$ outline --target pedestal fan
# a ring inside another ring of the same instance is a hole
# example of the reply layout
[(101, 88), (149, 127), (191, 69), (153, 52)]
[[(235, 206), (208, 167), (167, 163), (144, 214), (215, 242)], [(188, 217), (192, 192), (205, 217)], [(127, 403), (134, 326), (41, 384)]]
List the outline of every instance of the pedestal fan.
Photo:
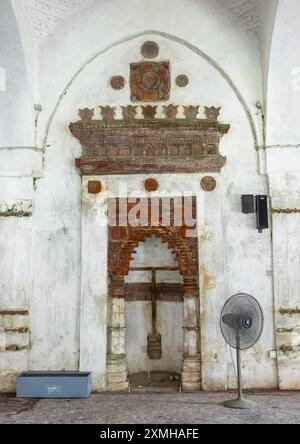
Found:
[(256, 403), (252, 401), (245, 399), (243, 395), (242, 384), (241, 359), (240, 351), (248, 349), (255, 345), (262, 333), (264, 320), (262, 310), (257, 300), (248, 294), (241, 293), (233, 296), (225, 303), (221, 315), (221, 331), (224, 338), (229, 346), (236, 349), (237, 365), (238, 393), (238, 399), (227, 401), (223, 404), (228, 407), (239, 409), (248, 409), (256, 407)]

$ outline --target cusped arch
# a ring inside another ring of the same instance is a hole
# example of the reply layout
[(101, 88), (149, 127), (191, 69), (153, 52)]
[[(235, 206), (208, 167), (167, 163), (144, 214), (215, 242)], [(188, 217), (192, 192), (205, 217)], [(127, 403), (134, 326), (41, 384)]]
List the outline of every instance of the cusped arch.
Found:
[(159, 238), (171, 248), (175, 252), (178, 262), (181, 275), (187, 278), (193, 277), (197, 275), (197, 255), (196, 248), (193, 248), (189, 240), (183, 236), (179, 227), (157, 226), (159, 227), (131, 227), (126, 230), (126, 236), (112, 243), (109, 250), (109, 271), (111, 275), (122, 276), (127, 276), (129, 272), (130, 263), (133, 258), (133, 254), (140, 243), (145, 241), (147, 237), (155, 236)]

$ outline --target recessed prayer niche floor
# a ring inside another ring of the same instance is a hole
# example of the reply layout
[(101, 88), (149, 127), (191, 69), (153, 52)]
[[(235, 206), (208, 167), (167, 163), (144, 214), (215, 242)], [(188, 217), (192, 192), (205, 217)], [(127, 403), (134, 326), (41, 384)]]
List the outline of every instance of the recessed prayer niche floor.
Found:
[(129, 376), (130, 389), (131, 393), (171, 393), (180, 391), (181, 383), (181, 379), (179, 374), (171, 372), (162, 372), (157, 371), (153, 372), (142, 372)]

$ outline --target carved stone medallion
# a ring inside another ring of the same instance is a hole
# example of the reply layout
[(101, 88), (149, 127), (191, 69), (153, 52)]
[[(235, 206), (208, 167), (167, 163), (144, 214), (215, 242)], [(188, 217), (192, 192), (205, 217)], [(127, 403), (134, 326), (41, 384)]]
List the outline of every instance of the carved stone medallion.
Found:
[(209, 192), (213, 191), (216, 187), (216, 181), (213, 177), (209, 176), (205, 176), (201, 181), (201, 186), (203, 190)]
[(88, 184), (88, 192), (91, 194), (98, 194), (100, 193), (102, 189), (102, 185), (100, 181), (89, 181)]
[(124, 88), (125, 84), (125, 80), (123, 76), (115, 76), (111, 78), (111, 82), (110, 82), (113, 89), (118, 90), (120, 90)]
[(149, 178), (144, 181), (144, 184), (146, 191), (151, 192), (157, 191), (159, 187), (159, 184), (157, 180), (153, 178)]
[(189, 79), (186, 75), (182, 74), (183, 75), (178, 75), (176, 79), (176, 85), (179, 87), (186, 87), (189, 83)]
[(157, 43), (152, 41), (148, 41), (144, 43), (141, 48), (141, 54), (142, 54), (144, 58), (151, 59), (153, 59), (157, 57), (159, 53), (159, 47)]
[(141, 63), (134, 63), (130, 65), (130, 72), (131, 99), (133, 102), (144, 101), (165, 101), (169, 99), (171, 82), (170, 69), (169, 62), (145, 62)]

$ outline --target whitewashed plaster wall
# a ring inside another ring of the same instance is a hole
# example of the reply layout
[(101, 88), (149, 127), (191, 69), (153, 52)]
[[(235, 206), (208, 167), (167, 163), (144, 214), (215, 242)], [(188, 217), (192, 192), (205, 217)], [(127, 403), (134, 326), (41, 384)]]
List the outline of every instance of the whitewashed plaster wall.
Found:
[[(107, 278), (107, 228), (100, 223), (105, 219), (105, 202), (100, 205), (84, 192), (81, 203), (81, 181), (73, 160), (80, 155), (81, 147), (68, 131), (69, 122), (78, 120), (77, 109), (88, 106), (129, 104), (129, 86), (119, 93), (109, 88), (109, 78), (115, 74), (124, 74), (128, 79), (129, 63), (140, 60), (139, 46), (147, 39), (156, 40), (161, 48), (160, 58), (171, 60), (173, 77), (184, 72), (190, 76), (190, 85), (184, 90), (173, 86), (170, 104), (201, 104), (199, 116), (203, 116), (204, 105), (222, 106), (221, 121), (231, 125), (230, 133), (221, 142), (221, 153), (227, 156), (227, 164), (219, 178), (217, 191), (203, 195), (199, 183), (201, 176), (158, 176), (162, 192), (191, 191), (198, 196), (200, 245), (201, 328), (204, 389), (217, 389), (234, 385), (233, 365), (219, 330), (219, 314), (225, 299), (239, 291), (251, 293), (260, 300), (266, 315), (266, 326), (262, 339), (253, 349), (245, 354), (245, 382), (248, 387), (277, 387), (276, 362), (269, 358), (269, 351), (274, 349), (271, 246), (270, 231), (257, 235), (253, 216), (241, 215), (240, 198), (242, 193), (267, 194), (267, 178), (258, 174), (258, 160), (255, 146), (262, 143), (262, 121), (255, 105), (262, 97), (259, 45), (256, 39), (249, 36), (226, 15), (210, 8), (206, 1), (182, 0), (145, 2), (142, 9), (138, 0), (99, 2), (58, 27), (55, 34), (40, 46), (38, 56), (39, 99), (42, 105), (37, 134), (37, 145), (45, 149), (43, 178), (37, 182), (34, 197), (33, 229), (30, 253), (22, 251), (24, 264), (32, 263), (32, 272), (28, 271), (26, 283), (30, 288), (31, 344), (28, 368), (34, 370), (92, 370), (95, 374), (94, 389), (105, 389)], [(107, 190), (117, 190), (118, 180), (125, 180), (130, 192), (142, 192), (144, 176), (101, 178)], [(13, 229), (28, 222), (10, 219)], [(20, 292), (13, 303), (23, 304)], [(3, 371), (9, 367), (4, 358)], [(89, 261), (81, 262), (81, 257), (89, 257)], [(19, 287), (14, 284), (11, 294)]]
[[(6, 214), (10, 212), (31, 214), (33, 202), (33, 176), (41, 165), (41, 158), (34, 148), (34, 110), (21, 37), (11, 2), (7, 0), (1, 0), (0, 29), (0, 73), (1, 78), (0, 93), (0, 214)], [(31, 259), (32, 221), (31, 217), (23, 218), (6, 218), (0, 217), (0, 310), (15, 308), (26, 309), (30, 306), (31, 286)], [(0, 357), (0, 388), (5, 391), (10, 390), (14, 385), (14, 374), (28, 366), (28, 351), (8, 352), (1, 350)], [(19, 346), (22, 346), (22, 334), (16, 340)], [(6, 347), (9, 345), (9, 333), (6, 338)]]
[(297, 113), (297, 106), (299, 102), (300, 86), (300, 67), (299, 26), (300, 22), (299, 9), (299, 2), (296, 0), (280, 0), (279, 2), (273, 35), (270, 59), (270, 64), (268, 80), (268, 104), (266, 144), (269, 146), (277, 145), (282, 146), (299, 144), (299, 121)]
[(279, 386), (283, 389), (299, 389), (300, 367), (300, 296), (299, 292), (300, 284), (299, 274), (300, 218), (300, 137), (298, 110), (300, 94), (300, 29), (299, 2), (295, 0), (281, 0), (279, 2), (273, 35), (268, 76), (267, 105), (266, 138), (267, 171), (270, 183), (270, 192), (273, 212), (274, 292), (276, 315), (276, 337), (278, 350)]

